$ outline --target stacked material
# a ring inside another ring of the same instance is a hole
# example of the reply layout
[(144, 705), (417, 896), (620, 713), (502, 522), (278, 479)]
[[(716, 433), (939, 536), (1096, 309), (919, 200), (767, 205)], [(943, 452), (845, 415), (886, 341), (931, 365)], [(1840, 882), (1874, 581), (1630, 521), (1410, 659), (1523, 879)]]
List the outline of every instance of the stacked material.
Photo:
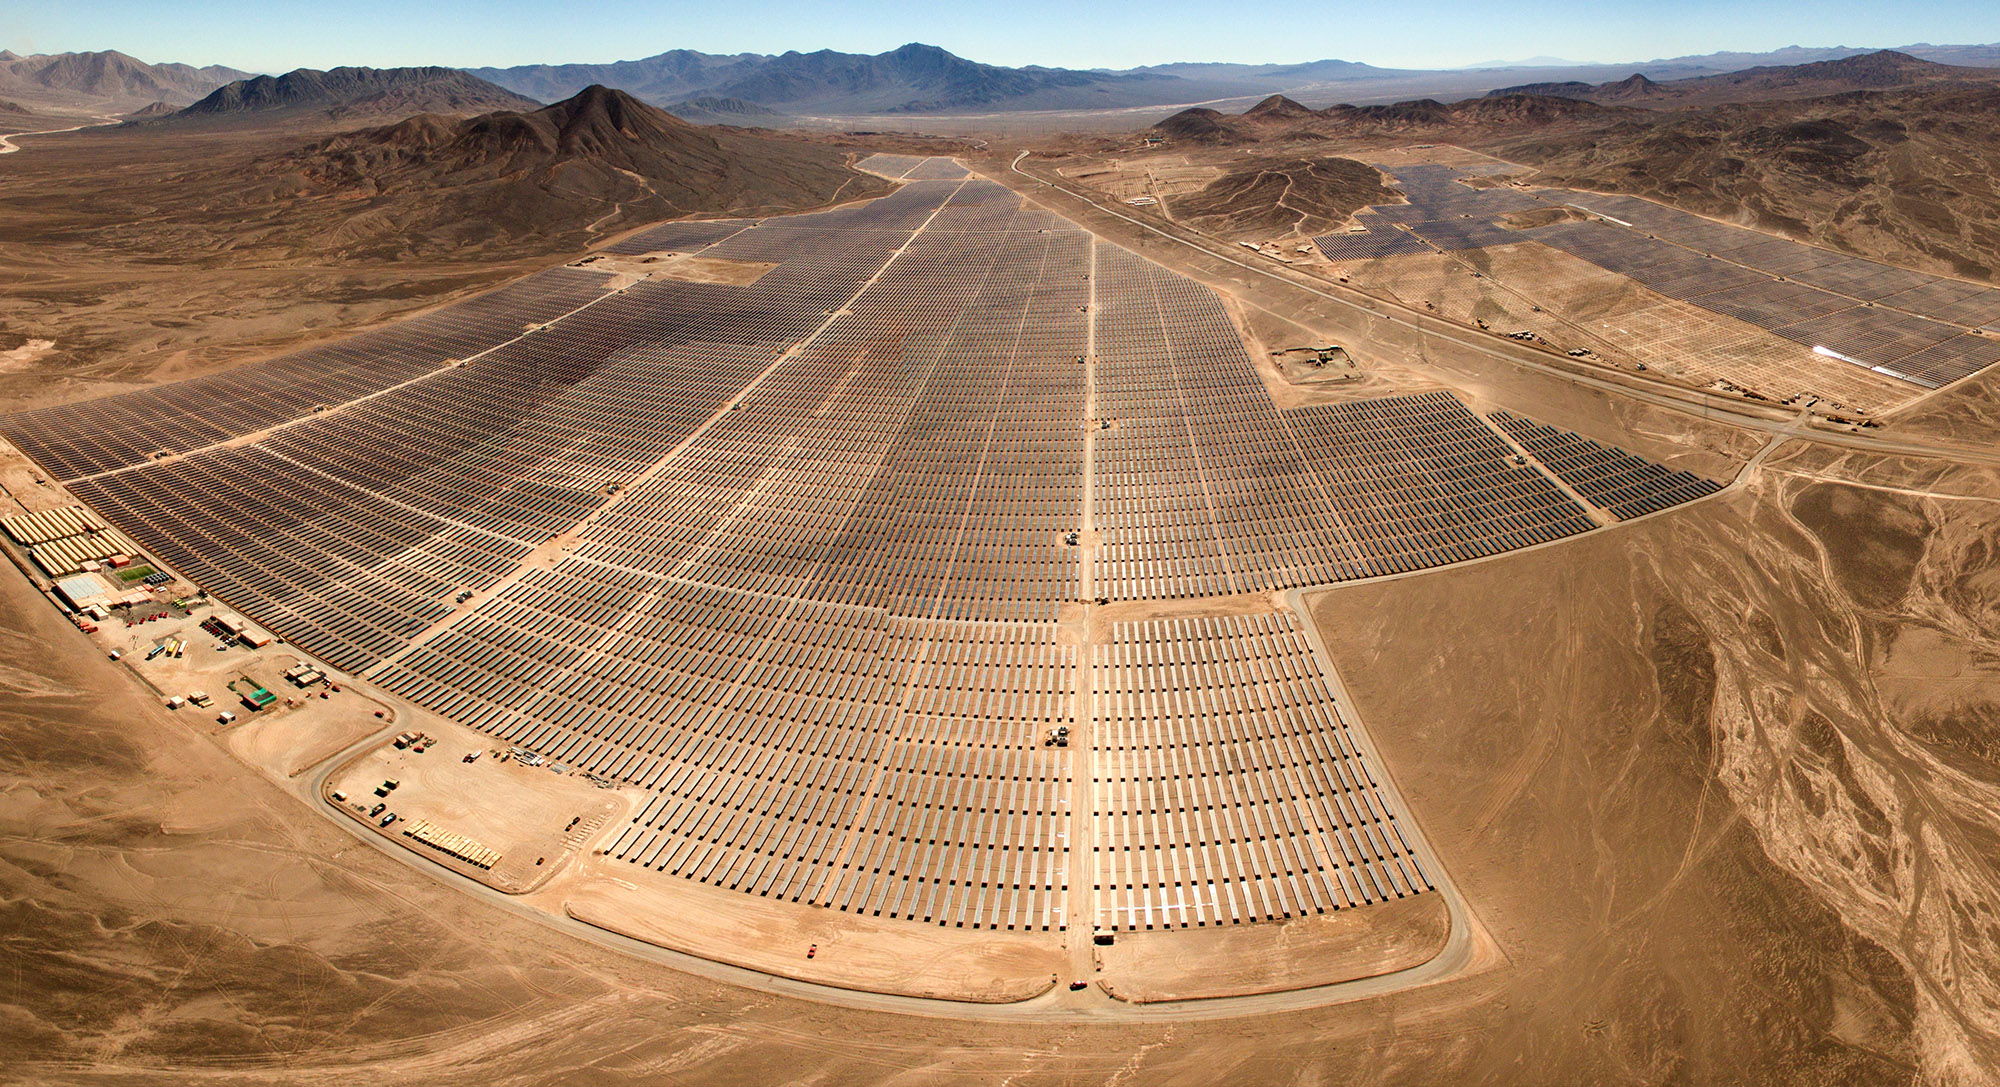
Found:
[(15, 542), (24, 546), (36, 545), (65, 537), (103, 531), (110, 526), (94, 512), (79, 505), (63, 508), (16, 515), (0, 519), (0, 525)]
[(115, 529), (106, 529), (99, 531), (64, 537), (30, 548), (30, 555), (45, 572), (52, 576), (61, 576), (84, 569), (85, 563), (122, 555), (132, 555), (138, 551), (137, 545), (123, 533)]
[(17, 543), (28, 547), (36, 563), (51, 577), (60, 577), (84, 569), (87, 562), (136, 553), (139, 548), (129, 537), (111, 527), (93, 511), (81, 505), (0, 518), (0, 527)]
[(452, 832), (446, 831), (427, 820), (419, 820), (403, 832), (417, 841), (482, 869), (491, 869), (500, 858), (498, 852), (474, 840)]

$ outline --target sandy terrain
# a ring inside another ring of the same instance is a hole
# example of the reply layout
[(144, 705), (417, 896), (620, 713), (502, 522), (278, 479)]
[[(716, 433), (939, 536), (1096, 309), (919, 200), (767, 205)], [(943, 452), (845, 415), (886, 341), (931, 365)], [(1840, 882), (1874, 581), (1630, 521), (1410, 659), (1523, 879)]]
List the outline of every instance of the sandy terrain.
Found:
[(1285, 922), (1184, 933), (1140, 932), (1119, 934), (1114, 944), (1094, 949), (1106, 977), (1100, 984), (1117, 998), (1138, 1003), (1191, 999), (1228, 991), (1280, 991), (1305, 988), (1347, 978), (1375, 977), (1427, 963), (1443, 949), (1450, 925), (1446, 907), (1439, 895), (1425, 895), (1359, 909)]
[[(2000, 850), (1990, 813), (2000, 808), (2000, 612), (1991, 541), (2000, 530), (2000, 480), (1992, 470), (1774, 439), (1786, 412), (1701, 415), (1699, 394), (1461, 334), (1446, 322), (1262, 275), (1072, 204), (1051, 204), (1226, 291), (1268, 385), (1283, 406), (1447, 384), (1484, 409), (1504, 406), (1738, 486), (1681, 510), (1460, 568), (1344, 586), (1311, 597), (1311, 617), (1383, 762), (1486, 940), (1473, 967), (1421, 985), (1174, 1009), (1138, 1003), (1246, 987), (1282, 990), (1392, 972), (1429, 959), (1443, 940), (1439, 895), (1300, 923), (1189, 934), (1125, 934), (1093, 953), (1124, 1003), (1050, 987), (1077, 951), (1050, 938), (962, 934), (752, 902), (705, 887), (632, 890), (592, 851), (630, 798), (542, 768), (461, 758), (480, 738), (346, 691), (222, 728), (133, 681), (135, 670), (162, 691), (246, 673), (282, 695), (283, 654), (193, 647), (181, 661), (115, 665), (15, 576), (0, 577), (0, 810), (0, 1059), (36, 1083), (765, 1083), (1985, 1083), (2000, 1064)], [(0, 390), (47, 400), (219, 364), (240, 350), (192, 294), (193, 273), (106, 262), (80, 288), (51, 248), (14, 299), (80, 336), (104, 326), (103, 363), (48, 366)], [(333, 326), (505, 278), (490, 268), (398, 268), (428, 289), (339, 268), (243, 269), (245, 327), (280, 343), (319, 313)], [(359, 818), (329, 819), (311, 768), (341, 752), (329, 785), (373, 806), (373, 783), (398, 776), (393, 806), (490, 844), (508, 860), (479, 883)], [(1889, 437), (1990, 444), (1996, 429), (1991, 379), (1977, 379), (1892, 415)], [(1267, 596), (1097, 609), (1091, 620), (1272, 609)], [(1270, 354), (1303, 343), (1353, 345), (1351, 379)], [(286, 314), (286, 296), (327, 293), (350, 281), (350, 308)], [(125, 356), (142, 318), (187, 322), (145, 354)], [(445, 737), (422, 756), (379, 744), (405, 727)], [(948, 991), (951, 1009), (899, 999)]]

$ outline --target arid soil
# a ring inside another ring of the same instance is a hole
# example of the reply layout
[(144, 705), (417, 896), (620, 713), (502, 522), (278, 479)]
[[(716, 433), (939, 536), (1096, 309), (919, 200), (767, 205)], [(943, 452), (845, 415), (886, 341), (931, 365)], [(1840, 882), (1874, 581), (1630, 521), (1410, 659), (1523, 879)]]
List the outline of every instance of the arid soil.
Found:
[(1309, 237), (1344, 224), (1355, 210), (1371, 205), (1401, 202), (1401, 195), (1386, 186), (1380, 172), (1362, 163), (1340, 157), (1251, 158), (1230, 163), (1227, 172), (1197, 192), (1171, 199), (1170, 211), (1176, 219), (1204, 232), (1227, 238)]
[(2000, 159), (2000, 87), (1981, 85), (1854, 93), (1803, 101), (1720, 107), (1676, 116), (1663, 123), (1624, 122), (1587, 135), (1535, 136), (1486, 145), (1500, 154), (1539, 166), (1536, 183), (1636, 194), (1835, 248), (1927, 271), (1989, 279), (2000, 270), (2000, 191), (1992, 181)]
[[(8, 240), (0, 254), (0, 403), (11, 407), (71, 400), (210, 371), (358, 330), (466, 296), (582, 254), (593, 244), (657, 221), (689, 214), (749, 214), (801, 209), (882, 194), (887, 183), (846, 168), (851, 154), (835, 143), (762, 138), (692, 129), (669, 117), (676, 148), (612, 162), (573, 141), (605, 121), (603, 109), (565, 116), (572, 142), (541, 150), (516, 148), (513, 172), (474, 169), (441, 153), (396, 151), (403, 164), (364, 184), (334, 167), (329, 134), (269, 125), (109, 128), (32, 138), (0, 168), (0, 200), (7, 207)], [(734, 178), (707, 196), (668, 185), (665, 174), (684, 165), (710, 180)]]

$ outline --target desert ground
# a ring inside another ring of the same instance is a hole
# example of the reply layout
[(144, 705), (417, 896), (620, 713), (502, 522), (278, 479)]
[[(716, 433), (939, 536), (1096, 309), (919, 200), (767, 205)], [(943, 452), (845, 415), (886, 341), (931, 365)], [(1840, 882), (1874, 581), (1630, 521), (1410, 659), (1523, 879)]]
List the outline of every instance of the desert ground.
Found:
[[(959, 160), (1045, 209), (1218, 291), (1274, 403), (1285, 409), (1449, 388), (1481, 412), (1505, 407), (1726, 484), (1718, 494), (1578, 536), (1457, 565), (1278, 595), (1100, 606), (1092, 622), (1294, 609), (1435, 862), (1447, 892), (1315, 919), (1221, 931), (1138, 933), (1105, 948), (1006, 934), (939, 933), (680, 886), (619, 886), (617, 865), (591, 848), (642, 796), (520, 759), (492, 738), (351, 681), (325, 698), (281, 683), (286, 646), (144, 660), (134, 651), (193, 625), (82, 633), (15, 571), (0, 577), (0, 1056), (35, 1083), (821, 1083), (1983, 1083), (2000, 1067), (2000, 870), (1991, 815), (2000, 805), (1993, 540), (2000, 531), (1993, 374), (1864, 404), (1870, 425), (1717, 386), (1769, 345), (1701, 326), (1714, 360), (1656, 354), (1657, 331), (1711, 320), (1528, 246), (1352, 266), (1250, 252), (1245, 238), (1305, 240), (1390, 195), (1363, 161), (1494, 163), (1484, 151), (1371, 138), (1302, 155), (1036, 133), (1019, 117), (971, 131)], [(0, 163), (0, 188), (30, 239), (0, 256), (0, 407), (26, 409), (203, 374), (388, 322), (580, 258), (653, 220), (600, 204), (561, 231), (509, 233), (387, 257), (316, 237), (292, 202), (210, 212), (228, 169), (292, 150), (298, 139), (266, 130), (192, 131), (174, 141), (112, 129), (30, 138)], [(387, 778), (404, 821), (433, 820), (502, 856), (490, 869), (427, 850), (361, 809)], [(249, 675), (289, 704), (227, 725), (162, 696)], [(830, 172), (877, 150), (923, 154), (927, 140), (814, 136)], [(767, 268), (674, 257), (665, 275), (699, 283), (752, 284)], [(11, 512), (50, 505), (12, 450), (0, 470)], [(1554, 313), (1578, 339), (1526, 344), (1494, 333)], [(1056, 982), (1095, 957), (1110, 999), (1065, 993)], [(835, 178), (799, 209), (881, 195)], [(1869, 251), (1887, 259), (1917, 252), (1900, 224)], [(1656, 315), (1640, 335), (1597, 330), (1639, 311)], [(1343, 358), (1317, 367), (1293, 349), (1331, 344)], [(437, 741), (421, 754), (390, 742), (416, 730)], [(109, 223), (76, 193), (121, 209)]]

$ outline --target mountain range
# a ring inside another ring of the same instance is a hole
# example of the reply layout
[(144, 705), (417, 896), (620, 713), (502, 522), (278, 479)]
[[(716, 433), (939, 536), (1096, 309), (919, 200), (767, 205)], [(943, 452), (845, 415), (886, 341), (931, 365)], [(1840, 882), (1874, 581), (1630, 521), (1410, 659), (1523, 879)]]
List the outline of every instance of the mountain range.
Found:
[(22, 56), (9, 50), (0, 50), (0, 94), (28, 105), (63, 108), (82, 105), (133, 108), (160, 100), (184, 106), (228, 82), (249, 77), (250, 73), (218, 65), (199, 67), (176, 63), (150, 64), (118, 51), (84, 52)]
[[(1246, 105), (1276, 92), (1314, 105), (1387, 103), (1422, 98), (1448, 99), (1530, 87), (1537, 93), (1602, 101), (1625, 101), (1602, 84), (1637, 74), (1654, 84), (1706, 77), (1741, 76), (1734, 88), (1713, 83), (1696, 100), (1793, 91), (1757, 84), (1760, 69), (1819, 64), (1878, 54), (1868, 49), (1791, 47), (1766, 53), (1719, 53), (1617, 65), (1566, 65), (1557, 58), (1531, 58), (1531, 66), (1444, 70), (1395, 69), (1338, 59), (1278, 64), (1175, 62), (1121, 70), (999, 66), (966, 59), (936, 46), (912, 43), (880, 54), (813, 52), (711, 54), (679, 48), (640, 59), (600, 64), (543, 64), (463, 69), (468, 77), (494, 87), (445, 89), (438, 69), (429, 69), (439, 102), (413, 101), (410, 111), (474, 113), (564, 99), (593, 84), (619, 88), (639, 99), (704, 120), (778, 124), (807, 117), (1123, 109), (1193, 105)], [(232, 82), (271, 79), (219, 66), (149, 64), (117, 51), (24, 56), (0, 49), (0, 96), (41, 113), (52, 110), (128, 113), (157, 101), (183, 107)], [(2000, 45), (1917, 45), (1894, 51), (1910, 60), (1964, 68), (2000, 67)], [(259, 112), (293, 92), (261, 83), (243, 88), (241, 100), (215, 103), (226, 112)], [(386, 114), (397, 108), (394, 93), (384, 92), (362, 111)], [(325, 106), (331, 116), (362, 105)], [(497, 88), (519, 96), (508, 101), (494, 95)], [(355, 88), (356, 104), (371, 96)], [(324, 76), (368, 70), (335, 69)], [(1795, 93), (1813, 93), (1806, 80)]]
[(666, 105), (697, 98), (733, 100), (784, 113), (898, 113), (985, 110), (1112, 108), (1175, 100), (1182, 77), (1140, 70), (1119, 73), (1035, 67), (1010, 68), (971, 61), (934, 46), (912, 43), (878, 55), (855, 54), (824, 50), (808, 53), (712, 55), (679, 49), (640, 60), (604, 65), (539, 65), (502, 69), (468, 69), (473, 75), (538, 99), (563, 97), (592, 82), (617, 87), (655, 104)]
[[(468, 69), (474, 75), (529, 97), (553, 101), (594, 82), (616, 87), (665, 108), (699, 98), (733, 99), (785, 116), (1111, 109), (1255, 100), (1276, 92), (1313, 102), (1390, 102), (1397, 98), (1469, 96), (1488, 92), (1529, 72), (1546, 74), (1548, 84), (1575, 82), (1588, 85), (1639, 71), (1654, 82), (1709, 76), (1755, 67), (1837, 60), (1871, 52), (1863, 49), (1784, 49), (1765, 54), (1723, 53), (1656, 60), (1637, 65), (1584, 65), (1535, 57), (1532, 66), (1442, 71), (1385, 68), (1348, 60), (1326, 59), (1294, 64), (1170, 63), (1120, 70), (997, 66), (970, 61), (938, 47), (913, 43), (878, 55), (834, 52), (716, 55), (683, 49), (611, 64), (554, 64)], [(1948, 64), (2000, 66), (2000, 45), (1915, 46), (1903, 50), (1913, 58)]]
[(616, 90), (594, 85), (552, 106), (460, 117), (420, 114), (392, 124), (341, 134), (264, 157), (253, 164), (239, 198), (246, 206), (320, 210), (336, 228), (310, 244), (355, 256), (386, 258), (480, 247), (515, 248), (584, 244), (603, 229), (692, 214), (762, 214), (821, 206), (833, 199), (856, 199), (888, 190), (888, 182), (852, 171), (842, 150), (816, 141), (694, 125)]
[(175, 120), (262, 117), (290, 118), (306, 112), (338, 120), (358, 116), (401, 117), (419, 113), (465, 115), (497, 111), (538, 109), (541, 103), (456, 69), (436, 67), (382, 69), (343, 67), (326, 71), (299, 69), (280, 76), (257, 76), (228, 83), (171, 117)]
[(1580, 81), (1525, 84), (1493, 90), (1488, 97), (1526, 94), (1584, 100), (1608, 104), (1632, 104), (1668, 107), (1809, 98), (1855, 91), (1876, 91), (1955, 83), (1983, 83), (2000, 80), (2000, 68), (1943, 64), (1890, 49), (1840, 58), (1782, 66), (1756, 66), (1733, 72), (1660, 82), (1637, 73), (1623, 80), (1598, 84)]
[(1200, 106), (1183, 110), (1156, 124), (1150, 131), (1162, 137), (1205, 145), (1255, 144), (1268, 142), (1366, 138), (1434, 134), (1456, 129), (1475, 129), (1488, 135), (1538, 129), (1565, 123), (1601, 123), (1625, 110), (1577, 98), (1522, 94), (1470, 99), (1449, 104), (1430, 99), (1367, 106), (1337, 105), (1316, 111), (1282, 95), (1271, 96), (1239, 115)]

